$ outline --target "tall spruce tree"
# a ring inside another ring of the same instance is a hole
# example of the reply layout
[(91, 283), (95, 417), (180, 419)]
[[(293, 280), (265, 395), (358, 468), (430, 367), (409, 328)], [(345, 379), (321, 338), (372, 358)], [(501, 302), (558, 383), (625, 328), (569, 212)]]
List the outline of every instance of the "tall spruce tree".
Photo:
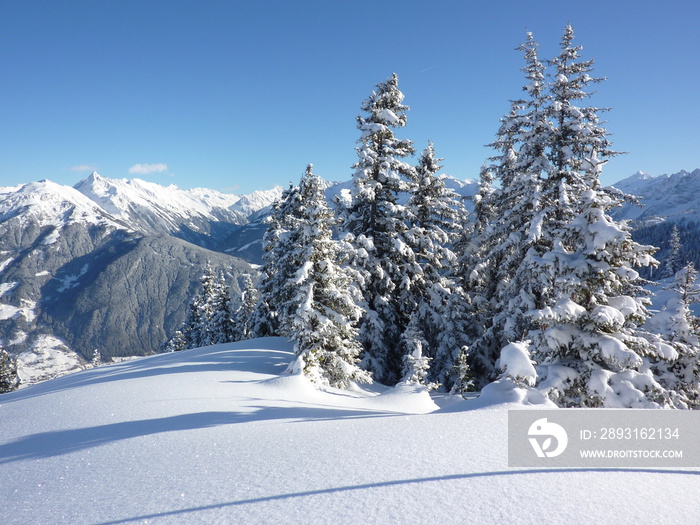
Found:
[(181, 331), (185, 344), (185, 348), (196, 348), (208, 345), (208, 334), (206, 333), (207, 325), (212, 313), (209, 298), (213, 297), (215, 290), (215, 279), (214, 270), (208, 261), (200, 281), (201, 289), (192, 299), (188, 307), (188, 311)]
[(459, 356), (459, 351), (466, 343), (468, 308), (462, 289), (455, 281), (453, 273), (457, 258), (450, 247), (461, 234), (460, 228), (466, 215), (461, 199), (454, 191), (446, 187), (444, 179), (436, 174), (442, 168), (431, 141), (420, 156), (415, 172), (415, 185), (406, 206), (409, 227), (404, 236), (407, 244), (413, 250), (418, 267), (413, 273), (412, 298), (409, 303), (415, 306), (410, 314), (409, 324), (404, 333), (404, 377), (422, 378), (431, 383), (441, 384), (449, 390), (455, 381), (454, 372)]
[(683, 267), (682, 254), (681, 256), (682, 246), (677, 225), (674, 224), (671, 231), (671, 236), (669, 242), (669, 247), (668, 252), (664, 260), (663, 269), (661, 273), (661, 277), (664, 278), (674, 277)]
[(257, 290), (253, 284), (251, 277), (246, 274), (244, 280), (243, 290), (241, 294), (240, 301), (234, 312), (234, 340), (236, 341), (249, 339), (253, 337), (253, 318), (256, 307), (259, 301), (259, 295)]
[(258, 287), (259, 299), (251, 320), (252, 332), (253, 337), (288, 336), (285, 330), (285, 319), (288, 313), (285, 306), (291, 298), (288, 286), (291, 277), (296, 274), (301, 264), (293, 252), (294, 247), (290, 232), (297, 226), (298, 219), (299, 189), (290, 183), (289, 187), (273, 205), (271, 214), (267, 218), (268, 225), (263, 241), (264, 255)]
[(326, 203), (320, 178), (312, 173), (312, 165), (309, 165), (300, 183), (299, 190), (299, 221), (292, 235), (299, 253), (299, 259), (304, 261), (292, 281), (295, 291), (290, 306), (289, 329), (295, 342), (296, 359), (290, 366), (290, 370), (302, 372), (315, 382), (340, 388), (348, 388), (352, 382), (367, 382), (371, 380), (369, 374), (357, 367), (361, 346), (356, 338), (357, 331), (354, 325), (360, 319), (361, 311), (353, 298), (349, 273), (341, 268), (340, 249), (337, 241), (332, 239), (332, 230), (335, 220)]
[(460, 254), (456, 266), (457, 281), (465, 297), (460, 307), (470, 312), (465, 330), (470, 345), (461, 346), (455, 372), (456, 381), (451, 391), (461, 394), (487, 383), (487, 378), (494, 365), (495, 360), (489, 358), (483, 350), (484, 346), (473, 343), (484, 336), (484, 328), (492, 317), (492, 308), (485, 298), (491, 285), (492, 267), (488, 267), (488, 260), (485, 256), (487, 247), (479, 242), (487, 229), (492, 228), (496, 220), (495, 201), (498, 191), (494, 184), (495, 178), (490, 166), (485, 164), (481, 167), (477, 193), (471, 198), (474, 210), (471, 218), (462, 229), (462, 235), (454, 244), (456, 252)]
[(361, 107), (363, 113), (356, 119), (361, 133), (356, 150), (359, 159), (354, 166), (353, 184), (349, 201), (340, 206), (344, 246), (349, 256), (347, 263), (353, 272), (362, 293), (364, 314), (359, 325), (359, 339), (363, 347), (363, 367), (370, 371), (377, 380), (389, 384), (397, 383), (401, 377), (403, 359), (401, 348), (402, 335), (409, 322), (411, 312), (415, 306), (411, 301), (414, 276), (419, 269), (413, 252), (403, 239), (407, 228), (405, 206), (401, 204), (400, 196), (410, 193), (413, 176), (413, 166), (402, 160), (413, 153), (412, 143), (408, 140), (396, 138), (393, 130), (405, 126), (407, 106), (403, 105), (404, 94), (398, 89), (398, 77), (394, 74), (384, 82), (380, 83)]
[[(654, 364), (672, 357), (669, 345), (641, 328), (647, 316), (645, 296), (634, 267), (654, 264), (653, 248), (633, 242), (627, 225), (613, 221), (607, 212), (620, 205), (623, 195), (601, 187), (599, 179), (603, 164), (616, 154), (598, 115), (605, 109), (579, 104), (590, 96), (589, 86), (602, 80), (591, 76), (593, 61), (580, 60), (580, 46), (573, 46), (573, 28), (566, 26), (559, 55), (549, 62), (551, 83), (544, 85), (544, 70), (537, 56), (537, 44), (530, 34), (520, 50), (525, 52), (526, 97), (512, 102), (510, 114), (503, 118), (494, 146), (498, 154), (482, 172), (482, 186), (475, 205), (476, 219), (472, 241), (462, 258), (462, 278), (472, 300), (482, 332), (469, 347), (471, 367), (481, 381), (494, 379), (495, 360), (509, 343), (517, 343), (518, 351), (529, 352), (538, 364), (539, 387), (561, 406), (648, 406), (672, 404), (673, 395), (650, 372)], [(498, 188), (490, 184), (489, 176), (500, 182)]]
[(232, 341), (234, 337), (230, 293), (229, 289), (221, 272), (217, 275), (212, 266), (208, 262), (200, 280), (201, 290), (190, 302), (185, 320), (181, 329), (177, 331), (166, 347), (170, 350), (180, 350), (190, 348), (195, 348)]
[(230, 288), (226, 282), (223, 273), (219, 272), (211, 296), (206, 299), (210, 305), (211, 316), (206, 321), (207, 344), (210, 345), (234, 341), (236, 338), (233, 317), (233, 309)]
[(510, 112), (502, 118), (496, 140), (490, 145), (498, 154), (488, 159), (493, 163), (482, 171), (499, 182), (499, 188), (494, 188), (482, 177), (482, 185), (487, 184), (481, 192), (475, 209), (480, 226), (474, 230), (467, 254), (463, 258), (466, 262), (462, 275), (464, 286), (470, 291), (481, 326), (481, 332), (470, 347), (470, 360), (474, 370), (480, 378), (480, 385), (497, 377), (496, 362), (504, 346), (523, 337), (531, 325), (525, 314), (537, 305), (540, 298), (525, 260), (530, 249), (540, 240), (542, 215), (540, 200), (541, 176), (550, 167), (545, 154), (549, 127), (545, 112), (547, 99), (544, 80), (544, 67), (538, 57), (538, 44), (529, 32), (526, 42), (517, 49), (524, 53), (525, 65), (522, 69), (527, 80), (522, 89), (525, 96), (512, 102)]
[(530, 312), (535, 328), (529, 332), (535, 361), (540, 365), (541, 374), (539, 387), (561, 406), (639, 407), (670, 404), (669, 392), (660, 385), (649, 369), (654, 361), (668, 358), (667, 347), (646, 334), (640, 327), (648, 316), (645, 298), (634, 267), (655, 264), (652, 247), (640, 245), (632, 240), (629, 227), (610, 218), (608, 211), (622, 203), (618, 195), (601, 187), (599, 179), (603, 164), (614, 155), (607, 132), (599, 120), (600, 108), (575, 105), (592, 95), (587, 91), (588, 85), (602, 81), (590, 76), (593, 60), (580, 61), (580, 46), (573, 46), (573, 29), (567, 25), (561, 44), (561, 53), (550, 62), (554, 69), (550, 86), (551, 101), (546, 109), (550, 128), (547, 137), (549, 168), (542, 182), (541, 208), (542, 212), (540, 241), (531, 250), (527, 260), (540, 293), (541, 304)]

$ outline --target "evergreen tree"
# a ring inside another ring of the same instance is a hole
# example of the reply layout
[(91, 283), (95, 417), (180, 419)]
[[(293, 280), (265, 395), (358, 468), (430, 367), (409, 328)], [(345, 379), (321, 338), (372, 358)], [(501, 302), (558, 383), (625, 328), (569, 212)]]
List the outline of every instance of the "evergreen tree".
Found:
[(210, 264), (208, 262), (201, 278), (201, 291), (193, 298), (188, 307), (188, 312), (182, 328), (178, 330), (166, 347), (173, 350), (180, 350), (188, 348), (195, 348), (233, 341), (233, 331), (230, 292), (222, 273), (217, 276)]
[(20, 381), (17, 370), (17, 358), (11, 355), (0, 346), (0, 394), (10, 392), (18, 388)]
[(409, 326), (405, 336), (407, 343), (408, 351), (404, 356), (404, 369), (402, 382), (406, 384), (422, 385), (430, 389), (438, 387), (437, 383), (430, 383), (428, 378), (429, 374), (431, 358), (427, 357), (423, 354), (423, 347), (425, 342), (421, 337), (421, 332)]
[(259, 298), (257, 290), (254, 286), (250, 276), (245, 275), (244, 282), (243, 291), (241, 295), (240, 303), (235, 311), (234, 316), (235, 323), (234, 330), (234, 340), (246, 340), (254, 337), (252, 323), (257, 303), (258, 304)]
[(648, 316), (646, 308), (648, 302), (638, 282), (638, 273), (631, 267), (652, 264), (653, 247), (640, 245), (631, 240), (629, 228), (612, 220), (606, 212), (620, 202), (600, 190), (589, 189), (581, 197), (582, 208), (569, 225), (561, 225), (551, 250), (543, 255), (539, 261), (548, 297), (547, 306), (533, 311), (533, 318), (536, 328), (529, 334), (533, 344), (533, 357), (541, 366), (543, 382), (539, 386), (560, 406), (642, 407), (669, 404), (668, 393), (659, 384), (649, 370), (652, 362), (667, 357), (664, 346), (640, 329)]
[[(502, 360), (505, 351), (526, 369), (529, 384), (536, 380), (524, 356), (535, 359), (540, 374), (538, 387), (561, 406), (647, 406), (672, 404), (672, 394), (659, 383), (650, 370), (653, 364), (669, 358), (668, 345), (640, 328), (648, 316), (644, 294), (634, 267), (655, 264), (652, 247), (633, 242), (627, 225), (613, 221), (607, 213), (622, 202), (620, 193), (602, 188), (599, 179), (603, 164), (616, 154), (598, 117), (604, 109), (577, 104), (591, 96), (587, 87), (602, 80), (591, 76), (593, 61), (580, 60), (580, 46), (573, 46), (573, 28), (566, 26), (559, 55), (548, 63), (554, 69), (549, 85), (543, 84), (544, 70), (537, 57), (537, 45), (531, 34), (520, 49), (525, 53), (526, 98), (512, 102), (510, 113), (504, 118), (493, 146), (499, 154), (490, 160), (495, 163), (484, 169), (472, 242), (463, 256), (462, 274), (483, 331), (470, 346), (470, 364), (482, 381), (495, 379), (497, 356)], [(495, 177), (501, 185), (494, 189), (487, 177)]]
[[(470, 292), (481, 326), (481, 332), (469, 348), (472, 366), (481, 379), (480, 385), (496, 378), (498, 373), (495, 364), (504, 346), (523, 337), (531, 325), (525, 314), (539, 303), (539, 298), (526, 257), (531, 248), (540, 241), (542, 216), (540, 200), (541, 178), (550, 166), (545, 154), (549, 128), (545, 112), (547, 97), (544, 92), (544, 68), (538, 58), (538, 45), (530, 32), (526, 42), (517, 49), (524, 52), (526, 65), (522, 69), (527, 79), (523, 91), (527, 96), (512, 102), (510, 112), (502, 118), (496, 141), (490, 145), (498, 154), (489, 159), (493, 164), (482, 171), (482, 189), (475, 209), (479, 225), (472, 234), (472, 242), (463, 260), (467, 261), (462, 274), (464, 285)], [(499, 180), (499, 189), (494, 189), (488, 178)]]
[(362, 294), (364, 314), (359, 324), (359, 339), (364, 349), (363, 364), (378, 380), (388, 384), (395, 384), (401, 378), (402, 364), (401, 338), (415, 306), (411, 301), (414, 275), (420, 271), (413, 252), (403, 239), (407, 228), (405, 207), (399, 197), (411, 191), (411, 182), (415, 177), (412, 167), (402, 159), (413, 153), (411, 141), (395, 138), (393, 129), (405, 126), (408, 107), (402, 104), (405, 95), (398, 89), (398, 78), (395, 74), (377, 87), (361, 107), (364, 114), (357, 117), (357, 123), (361, 133), (357, 148), (358, 160), (354, 167), (353, 184), (349, 201), (340, 208), (344, 237), (344, 249), (349, 255), (347, 264), (353, 272)]
[(442, 384), (449, 390), (455, 380), (453, 370), (459, 356), (459, 349), (466, 344), (468, 306), (462, 290), (451, 275), (458, 259), (450, 247), (461, 233), (460, 228), (466, 213), (459, 196), (453, 191), (447, 188), (443, 179), (437, 176), (441, 160), (436, 157), (433, 144), (429, 143), (419, 158), (415, 173), (414, 188), (406, 206), (409, 227), (404, 236), (407, 244), (412, 250), (418, 265), (412, 273), (412, 297), (409, 304), (414, 308), (409, 315), (409, 324), (403, 335), (404, 343), (404, 378), (415, 376), (415, 353), (420, 354), (421, 363), (433, 363), (425, 370), (427, 381)]
[(682, 269), (682, 247), (677, 226), (674, 224), (671, 231), (671, 235), (669, 243), (669, 250), (664, 262), (663, 270), (661, 276), (663, 278), (674, 277), (676, 273)]
[(199, 293), (193, 297), (188, 306), (188, 311), (181, 330), (185, 343), (185, 349), (198, 348), (207, 345), (208, 337), (206, 333), (206, 327), (211, 316), (210, 306), (206, 300), (214, 294), (214, 280), (215, 278), (213, 269), (209, 263), (207, 263), (204, 273), (200, 279), (201, 289)]
[(295, 291), (290, 308), (293, 312), (288, 322), (295, 344), (296, 360), (290, 366), (291, 370), (302, 372), (315, 382), (340, 388), (348, 388), (353, 381), (369, 382), (371, 376), (357, 366), (361, 347), (356, 339), (357, 331), (354, 325), (362, 314), (351, 293), (349, 276), (340, 266), (340, 251), (338, 243), (332, 239), (332, 229), (334, 218), (326, 203), (320, 179), (313, 172), (309, 164), (299, 186), (300, 206), (298, 213), (300, 220), (292, 236), (296, 243), (300, 260), (304, 261), (293, 281)]
[(469, 346), (463, 346), (459, 351), (458, 358), (453, 370), (453, 375), (455, 378), (451, 391), (453, 394), (462, 396), (466, 393), (474, 390), (474, 375), (469, 364)]
[(211, 313), (210, 316), (206, 321), (206, 332), (208, 335), (205, 342), (209, 345), (231, 342), (235, 340), (235, 330), (233, 322), (233, 313), (230, 290), (222, 273), (219, 273), (218, 278), (214, 284), (214, 288), (211, 296), (205, 299), (210, 305), (209, 309)]
[(181, 330), (176, 330), (172, 338), (166, 343), (164, 347), (164, 351), (167, 352), (181, 351), (187, 349), (187, 343), (183, 333)]
[(290, 237), (290, 232), (298, 226), (299, 189), (291, 184), (289, 188), (283, 192), (281, 199), (274, 203), (271, 214), (267, 219), (268, 227), (263, 239), (264, 253), (260, 279), (258, 286), (260, 296), (251, 321), (253, 337), (282, 336), (291, 335), (285, 331), (285, 320), (288, 314), (286, 307), (292, 296), (288, 284), (303, 262), (296, 258), (293, 241)]
[(619, 407), (669, 405), (669, 392), (660, 385), (649, 371), (651, 362), (668, 358), (664, 346), (639, 328), (647, 318), (646, 301), (634, 267), (655, 264), (652, 247), (639, 245), (632, 240), (628, 226), (612, 220), (606, 212), (622, 203), (618, 195), (601, 187), (599, 179), (603, 164), (612, 156), (616, 155), (599, 120), (600, 109), (592, 106), (580, 107), (574, 104), (590, 96), (586, 89), (589, 84), (601, 81), (590, 76), (593, 62), (579, 60), (580, 46), (572, 46), (573, 30), (567, 25), (561, 45), (561, 53), (550, 63), (555, 69), (550, 87), (551, 101), (547, 108), (550, 127), (547, 139), (549, 168), (542, 182), (541, 240), (530, 252), (529, 261), (542, 304), (530, 313), (536, 328), (528, 334), (532, 341), (532, 355), (542, 371), (540, 387), (560, 406), (596, 406)]
[(672, 344), (677, 353), (677, 357), (669, 362), (661, 362), (657, 364), (662, 384), (676, 393), (678, 397), (676, 401), (678, 405), (691, 408), (700, 408), (700, 321), (692, 312), (690, 305), (700, 303), (700, 285), (698, 281), (698, 272), (692, 263), (688, 264), (676, 273), (674, 285), (670, 288), (674, 293), (662, 310), (654, 315), (649, 324)]
[(101, 355), (99, 351), (99, 349), (95, 348), (93, 352), (93, 355), (90, 363), (93, 368), (96, 367), (100, 366), (102, 363)]

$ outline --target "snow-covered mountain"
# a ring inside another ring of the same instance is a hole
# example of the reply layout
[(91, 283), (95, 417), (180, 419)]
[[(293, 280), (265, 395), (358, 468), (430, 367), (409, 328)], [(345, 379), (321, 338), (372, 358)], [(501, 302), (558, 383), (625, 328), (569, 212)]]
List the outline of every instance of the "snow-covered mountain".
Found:
[[(628, 203), (610, 213), (616, 219), (628, 219), (633, 229), (633, 238), (643, 244), (657, 246), (659, 250), (654, 257), (663, 263), (670, 251), (670, 243), (673, 227), (677, 228), (681, 244), (680, 260), (694, 262), (696, 267), (700, 267), (700, 168), (691, 172), (683, 171), (670, 175), (651, 176), (643, 172), (639, 172), (613, 185), (624, 193), (635, 195), (642, 206)], [(644, 278), (657, 277), (659, 273), (647, 268), (640, 271)]]
[(105, 358), (148, 353), (157, 350), (182, 322), (187, 304), (195, 290), (204, 265), (207, 261), (228, 271), (233, 291), (239, 292), (238, 276), (255, 272), (246, 262), (218, 250), (218, 244), (248, 221), (247, 215), (257, 214), (281, 194), (281, 188), (258, 192), (251, 196), (229, 195), (205, 189), (182, 190), (137, 180), (112, 180), (93, 174), (73, 187), (60, 185), (46, 180), (13, 187), (0, 188), (0, 341), (5, 348), (20, 355), (20, 373), (25, 381), (48, 377), (52, 373), (74, 369), (97, 348)]
[(479, 399), (460, 400), (410, 387), (363, 386), (347, 391), (314, 388), (304, 377), (282, 374), (292, 358), (291, 344), (282, 339), (260, 339), (144, 358), (122, 364), (94, 368), (0, 396), (0, 508), (3, 525), (126, 523), (186, 524), (195, 523), (260, 524), (421, 524), (444, 523), (506, 524), (586, 524), (655, 523), (696, 523), (700, 488), (698, 468), (668, 469), (523, 469), (508, 467), (508, 419), (510, 410), (538, 412), (539, 405), (525, 405), (512, 390), (484, 392)]
[(94, 173), (86, 179), (76, 184), (74, 188), (96, 203), (106, 212), (137, 230), (148, 235), (159, 234), (174, 235), (204, 247), (215, 248), (217, 243), (240, 226), (248, 223), (250, 215), (268, 206), (281, 195), (281, 187), (256, 192), (245, 196), (223, 193), (203, 188), (183, 190), (174, 185), (166, 186), (137, 179), (109, 179)]
[(13, 187), (0, 188), (0, 222), (5, 222), (15, 220), (23, 224), (32, 224), (40, 228), (51, 227), (59, 227), (71, 224), (89, 224), (99, 226), (107, 226), (113, 228), (127, 228), (127, 226), (92, 200), (75, 189), (68, 186), (59, 185), (47, 180)]
[(700, 168), (691, 172), (683, 171), (670, 175), (662, 175), (653, 177), (641, 171), (614, 184), (615, 187), (626, 193), (638, 197), (643, 207), (627, 204), (614, 213), (615, 218), (649, 222), (657, 222), (661, 220), (670, 220), (674, 221), (685, 220), (700, 221)]

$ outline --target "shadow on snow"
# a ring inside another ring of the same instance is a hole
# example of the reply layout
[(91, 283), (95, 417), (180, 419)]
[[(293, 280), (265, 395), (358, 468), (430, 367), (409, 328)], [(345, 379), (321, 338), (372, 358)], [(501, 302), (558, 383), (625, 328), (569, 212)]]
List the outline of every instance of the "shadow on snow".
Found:
[(265, 407), (252, 407), (252, 412), (202, 412), (159, 418), (115, 423), (83, 428), (42, 432), (23, 437), (11, 442), (0, 445), (0, 464), (26, 460), (49, 458), (92, 448), (118, 441), (161, 433), (194, 430), (257, 421), (288, 420), (292, 422), (315, 421), (395, 416), (400, 414), (360, 410), (313, 407)]
[(671, 470), (661, 469), (586, 468), (582, 469), (572, 468), (568, 469), (563, 468), (559, 469), (540, 469), (482, 472), (387, 481), (322, 489), (268, 496), (181, 509), (121, 519), (102, 523), (101, 525), (112, 525), (171, 516), (180, 516), (186, 514), (246, 505), (328, 494), (422, 483), (496, 477), (541, 474), (561, 474), (591, 472), (603, 473), (618, 472), (634, 474), (640, 473), (676, 475), (689, 475), (696, 476), (700, 475), (700, 471)]

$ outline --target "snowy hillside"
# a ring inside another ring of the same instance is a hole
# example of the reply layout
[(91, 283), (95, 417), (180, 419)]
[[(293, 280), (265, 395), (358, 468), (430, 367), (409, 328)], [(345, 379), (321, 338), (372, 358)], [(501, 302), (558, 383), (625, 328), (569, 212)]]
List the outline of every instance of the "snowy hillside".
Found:
[(161, 523), (332, 524), (387, 523), (488, 523), (529, 524), (696, 523), (700, 494), (699, 471), (641, 470), (508, 469), (507, 465), (507, 408), (515, 408), (496, 399), (457, 401), (416, 391), (375, 387), (348, 391), (317, 391), (300, 376), (281, 376), (291, 358), (289, 344), (281, 339), (263, 339), (157, 356), (94, 369), (35, 385), (0, 397), (0, 514), (3, 524)]

